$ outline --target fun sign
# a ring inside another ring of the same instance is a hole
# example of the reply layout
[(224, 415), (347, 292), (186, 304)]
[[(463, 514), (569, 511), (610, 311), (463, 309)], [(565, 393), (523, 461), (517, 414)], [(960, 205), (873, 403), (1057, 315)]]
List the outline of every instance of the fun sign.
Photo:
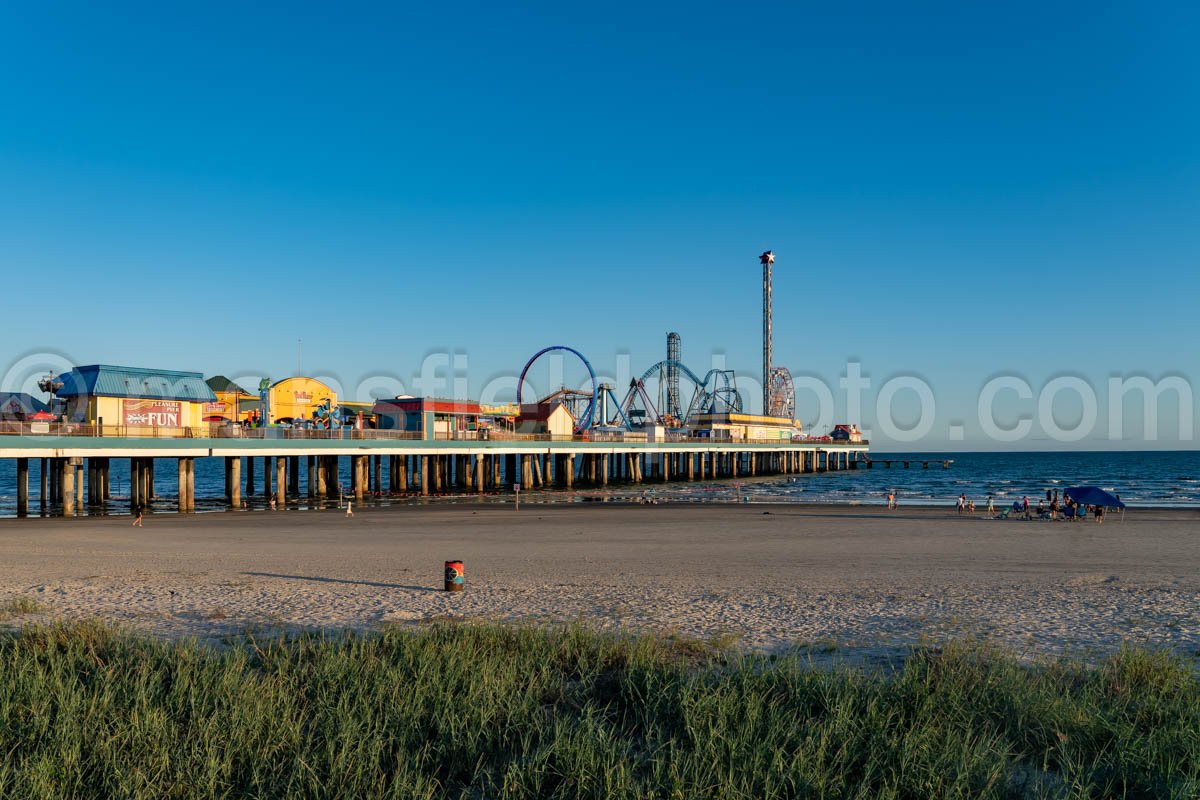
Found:
[(122, 403), (122, 414), (125, 426), (168, 427), (181, 427), (182, 414), (181, 409), (181, 403), (177, 401), (137, 400), (125, 399)]

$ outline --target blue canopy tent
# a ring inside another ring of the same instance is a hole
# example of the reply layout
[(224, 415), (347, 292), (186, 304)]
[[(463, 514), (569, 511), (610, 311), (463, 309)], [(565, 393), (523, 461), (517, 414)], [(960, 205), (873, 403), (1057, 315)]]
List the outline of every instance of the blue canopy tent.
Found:
[(1065, 495), (1080, 505), (1125, 509), (1125, 503), (1111, 493), (1094, 486), (1069, 487), (1065, 491)]
[[(1094, 486), (1068, 487), (1063, 494), (1076, 503), (1077, 507), (1096, 506), (1103, 508), (1110, 508), (1125, 509), (1125, 503), (1109, 492)], [(1122, 522), (1125, 514), (1121, 514)]]

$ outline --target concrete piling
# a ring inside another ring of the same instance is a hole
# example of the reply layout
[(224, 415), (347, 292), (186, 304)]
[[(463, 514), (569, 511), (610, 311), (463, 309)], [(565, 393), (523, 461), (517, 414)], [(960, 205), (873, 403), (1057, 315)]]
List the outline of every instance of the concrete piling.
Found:
[(316, 458), (316, 498), (323, 499), (328, 496), (329, 470), (329, 457), (325, 455), (318, 455)]
[(24, 517), (28, 515), (29, 497), (29, 458), (17, 458), (17, 513), (19, 517)]
[(180, 457), (177, 461), (178, 487), (178, 495), (177, 508), (179, 513), (186, 513), (187, 509), (186, 485), (187, 477), (187, 468), (186, 463), (187, 459)]
[(228, 499), (230, 504), (233, 508), (241, 508), (241, 456), (235, 456), (229, 458), (227, 462), (227, 467), (229, 474), (230, 495)]
[(76, 510), (76, 501), (75, 480), (76, 478), (75, 459), (66, 460), (62, 474), (62, 509), (64, 517), (71, 517), (75, 516)]
[(282, 510), (286, 507), (287, 491), (287, 457), (281, 456), (275, 456), (275, 496), (276, 506), (278, 510)]
[(196, 508), (195, 487), (195, 457), (188, 457), (186, 460), (186, 479), (187, 501), (187, 513), (194, 513)]

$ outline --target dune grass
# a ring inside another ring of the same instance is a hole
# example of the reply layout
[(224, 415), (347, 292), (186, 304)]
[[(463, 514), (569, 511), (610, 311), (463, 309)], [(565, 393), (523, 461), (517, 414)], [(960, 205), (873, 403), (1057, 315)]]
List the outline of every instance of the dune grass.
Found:
[(32, 598), (20, 594), (0, 601), (0, 622), (4, 622), (23, 615), (38, 613), (44, 609)]
[(440, 624), (422, 630), (248, 643), (220, 650), (132, 636), (98, 624), (30, 626), (0, 639), (0, 797), (32, 798), (347, 797), (446, 798), (679, 798), (1200, 797), (1200, 689), (1194, 663), (1132, 649), (1091, 667), (1063, 664), (1023, 665), (1008, 655), (970, 644), (913, 654), (904, 667), (889, 674), (814, 668), (801, 657), (753, 657), (655, 638), (612, 637), (575, 628), (563, 630)]

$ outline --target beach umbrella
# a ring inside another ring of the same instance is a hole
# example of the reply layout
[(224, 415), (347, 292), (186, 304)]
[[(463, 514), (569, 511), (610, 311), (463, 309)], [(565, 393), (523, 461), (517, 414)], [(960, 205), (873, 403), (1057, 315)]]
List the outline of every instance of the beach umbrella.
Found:
[(1065, 495), (1078, 504), (1124, 509), (1125, 503), (1107, 491), (1094, 486), (1081, 486), (1079, 487), (1072, 487), (1065, 490)]
[(54, 415), (44, 411), (37, 411), (37, 412), (27, 417), (27, 421), (52, 421), (55, 419)]

